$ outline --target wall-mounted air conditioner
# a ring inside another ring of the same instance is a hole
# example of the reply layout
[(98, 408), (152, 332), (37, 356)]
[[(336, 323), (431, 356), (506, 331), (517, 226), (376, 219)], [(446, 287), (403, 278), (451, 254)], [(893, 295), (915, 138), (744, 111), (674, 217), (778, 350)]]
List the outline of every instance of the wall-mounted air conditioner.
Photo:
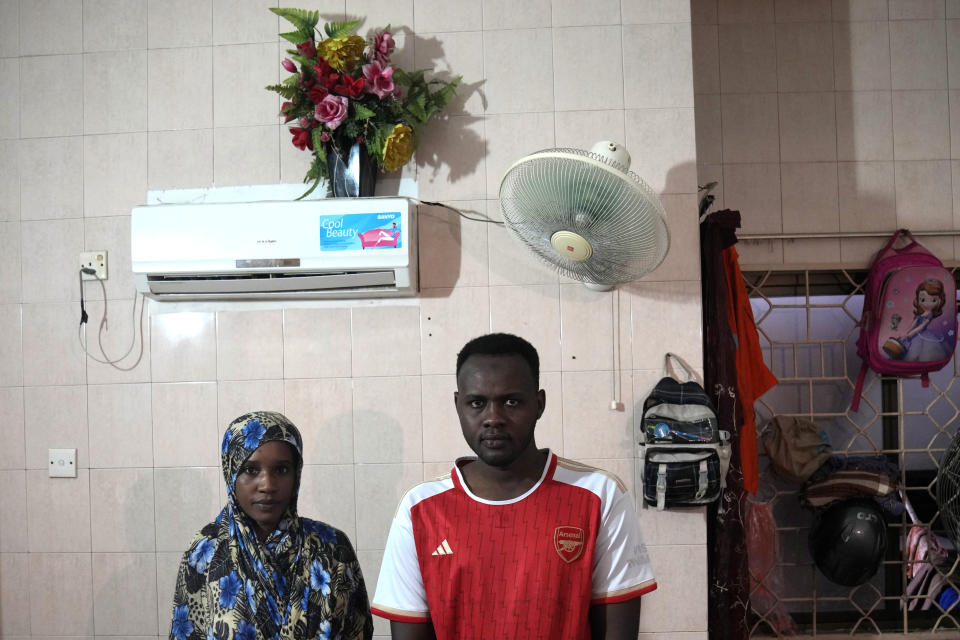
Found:
[(163, 204), (135, 207), (131, 217), (131, 259), (137, 289), (146, 295), (159, 300), (191, 300), (245, 298), (349, 298), (414, 295), (417, 291), (416, 219), (407, 199), (401, 198), (350, 198), (301, 201), (279, 201), (187, 204)]

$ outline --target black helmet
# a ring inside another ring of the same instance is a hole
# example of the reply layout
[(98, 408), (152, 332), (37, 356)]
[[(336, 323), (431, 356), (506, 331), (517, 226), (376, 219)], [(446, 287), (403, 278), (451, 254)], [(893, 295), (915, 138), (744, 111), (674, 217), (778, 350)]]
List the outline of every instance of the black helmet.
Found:
[(865, 498), (852, 498), (833, 502), (824, 509), (818, 511), (808, 537), (809, 550), (818, 568), (832, 582), (846, 586), (856, 586), (864, 583), (875, 574), (883, 559), (887, 542), (886, 525), (882, 511), (874, 500)]

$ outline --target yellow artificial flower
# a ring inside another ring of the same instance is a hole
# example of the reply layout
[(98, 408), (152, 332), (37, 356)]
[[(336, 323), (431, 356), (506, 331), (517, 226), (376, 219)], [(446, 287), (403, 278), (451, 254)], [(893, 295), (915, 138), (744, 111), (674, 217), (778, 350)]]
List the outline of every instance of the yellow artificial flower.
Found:
[(394, 128), (386, 140), (384, 146), (384, 161), (383, 166), (385, 171), (389, 172), (399, 169), (409, 161), (413, 151), (414, 144), (413, 131), (408, 125), (397, 124)]
[(319, 43), (317, 48), (319, 53), (330, 65), (333, 69), (341, 73), (348, 72), (354, 68), (361, 59), (366, 43), (363, 37), (356, 35), (349, 35), (325, 39)]

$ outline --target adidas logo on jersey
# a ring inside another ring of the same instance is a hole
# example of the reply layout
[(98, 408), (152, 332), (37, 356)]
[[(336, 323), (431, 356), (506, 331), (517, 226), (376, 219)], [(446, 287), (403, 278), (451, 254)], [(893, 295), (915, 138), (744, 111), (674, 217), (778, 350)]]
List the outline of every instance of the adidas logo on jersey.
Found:
[(452, 555), (453, 553), (452, 549), (445, 538), (437, 548), (431, 555), (436, 556)]

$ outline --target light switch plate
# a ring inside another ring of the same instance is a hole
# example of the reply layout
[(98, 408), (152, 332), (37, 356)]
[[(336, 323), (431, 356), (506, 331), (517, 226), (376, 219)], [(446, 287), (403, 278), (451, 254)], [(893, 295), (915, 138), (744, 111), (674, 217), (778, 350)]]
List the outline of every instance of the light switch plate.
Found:
[(77, 449), (49, 449), (49, 454), (48, 477), (77, 477), (77, 464), (76, 460), (77, 454)]

